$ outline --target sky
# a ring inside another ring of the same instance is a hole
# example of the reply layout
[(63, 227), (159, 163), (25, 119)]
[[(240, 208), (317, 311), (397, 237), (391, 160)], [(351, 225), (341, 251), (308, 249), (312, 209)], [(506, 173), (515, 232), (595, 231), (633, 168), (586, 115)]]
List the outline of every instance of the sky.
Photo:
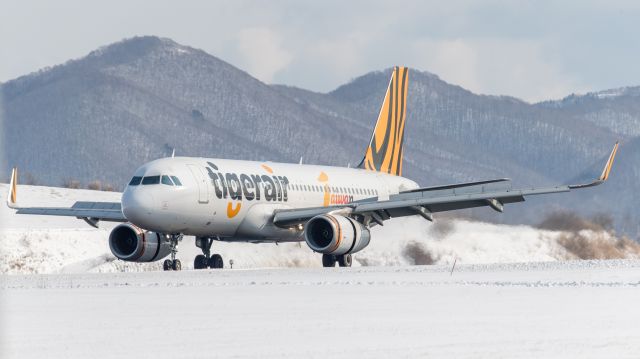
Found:
[(291, 85), (325, 93), (367, 72), (402, 65), (436, 74), (444, 80), (477, 93), (514, 96), (530, 102), (561, 98), (567, 95), (640, 84), (640, 45), (640, 1), (624, 1), (320, 1), (164, 1), (115, 0), (96, 2), (81, 0), (31, 1), (3, 2), (0, 9), (0, 81), (4, 82), (43, 68), (84, 56), (94, 49), (132, 36), (153, 35), (170, 38), (181, 44), (201, 49), (238, 67), (265, 82)]

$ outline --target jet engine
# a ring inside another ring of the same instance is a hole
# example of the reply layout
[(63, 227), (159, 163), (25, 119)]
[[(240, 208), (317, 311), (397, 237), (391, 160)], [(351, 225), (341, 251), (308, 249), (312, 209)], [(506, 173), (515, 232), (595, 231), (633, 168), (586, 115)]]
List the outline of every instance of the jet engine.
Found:
[(325, 254), (337, 255), (341, 255), (358, 252), (366, 247), (370, 241), (370, 230), (360, 223), (351, 218), (339, 215), (325, 214), (311, 218), (306, 225), (305, 232), (305, 240), (308, 246), (314, 251)]
[(125, 223), (117, 226), (111, 231), (109, 238), (109, 245), (112, 253), (119, 259), (132, 262), (149, 262), (161, 259), (171, 253), (170, 242), (167, 235), (149, 231), (145, 231), (130, 223)]

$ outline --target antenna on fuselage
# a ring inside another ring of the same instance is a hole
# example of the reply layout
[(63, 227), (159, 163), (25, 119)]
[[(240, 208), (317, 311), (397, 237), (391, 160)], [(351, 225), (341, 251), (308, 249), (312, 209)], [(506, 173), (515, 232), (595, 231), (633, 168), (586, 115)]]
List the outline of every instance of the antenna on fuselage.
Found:
[(175, 156), (175, 148), (176, 147), (172, 148), (172, 152), (171, 157), (174, 158)]
[(300, 165), (304, 164), (303, 163), (303, 158), (301, 155), (299, 162)]

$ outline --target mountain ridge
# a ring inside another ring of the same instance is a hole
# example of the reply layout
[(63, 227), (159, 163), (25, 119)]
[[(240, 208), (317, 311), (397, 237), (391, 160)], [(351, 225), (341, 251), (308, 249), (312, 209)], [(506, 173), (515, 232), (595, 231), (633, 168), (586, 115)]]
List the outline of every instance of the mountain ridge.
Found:
[[(358, 164), (369, 139), (389, 78), (390, 68), (364, 74), (325, 94), (285, 85), (268, 85), (215, 56), (164, 38), (137, 37), (99, 48), (84, 57), (12, 80), (0, 85), (5, 111), (4, 124), (7, 161), (30, 172), (43, 184), (58, 185), (70, 177), (86, 183), (94, 179), (123, 185), (136, 167), (147, 161), (169, 155), (174, 147), (179, 155), (296, 162), (303, 156), (305, 163), (346, 166)], [(479, 95), (442, 80), (436, 75), (425, 71), (412, 70), (410, 74), (405, 161), (405, 174), (424, 185), (503, 177), (513, 178), (514, 186), (557, 184), (586, 175), (585, 169), (598, 167), (616, 140), (622, 140), (621, 152), (640, 135), (633, 126), (640, 125), (640, 103), (632, 96), (591, 96), (553, 106), (543, 103), (531, 104), (510, 96)], [(533, 221), (542, 209), (564, 204), (560, 199), (548, 199), (523, 209), (515, 209), (499, 220), (515, 222)], [(638, 211), (627, 197), (616, 193), (600, 209), (637, 218)], [(612, 177), (622, 176), (624, 183), (640, 182), (633, 170), (635, 156), (621, 156), (624, 166), (616, 166)], [(573, 210), (583, 211), (585, 201), (571, 204)]]

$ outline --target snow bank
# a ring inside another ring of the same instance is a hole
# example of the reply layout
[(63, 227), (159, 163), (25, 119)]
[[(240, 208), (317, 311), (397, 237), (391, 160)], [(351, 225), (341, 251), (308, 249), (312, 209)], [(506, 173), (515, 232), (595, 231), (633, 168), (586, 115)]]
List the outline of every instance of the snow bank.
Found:
[[(526, 226), (509, 226), (459, 220), (443, 219), (430, 223), (418, 217), (394, 219), (372, 229), (372, 241), (369, 247), (354, 256), (354, 266), (383, 266), (435, 264), (465, 263), (469, 264), (478, 263), (543, 262), (578, 258), (574, 249), (577, 242), (566, 232), (541, 230)], [(137, 264), (123, 262), (115, 259), (109, 250), (107, 239), (113, 224), (105, 223), (104, 228), (94, 229), (80, 220), (69, 218), (17, 215), (4, 206), (0, 213), (1, 222), (0, 245), (0, 274), (106, 272), (160, 270), (160, 263)], [(226, 268), (232, 258), (235, 268), (280, 267), (317, 267), (321, 265), (319, 255), (312, 252), (304, 243), (268, 244), (227, 243), (214, 243), (214, 251), (223, 255)], [(70, 205), (76, 200), (118, 201), (121, 194), (84, 190), (74, 190), (48, 187), (20, 186), (19, 200), (23, 203), (45, 205)], [(594, 241), (612, 248), (620, 247), (616, 238), (607, 233), (597, 233), (590, 231), (581, 231), (579, 239), (586, 242)], [(192, 259), (200, 252), (194, 245), (192, 237), (186, 237), (180, 246), (179, 258), (183, 261), (183, 268), (192, 268)], [(638, 258), (640, 251), (635, 248), (618, 250), (616, 258)], [(6, 197), (7, 185), (1, 185), (2, 195)]]

